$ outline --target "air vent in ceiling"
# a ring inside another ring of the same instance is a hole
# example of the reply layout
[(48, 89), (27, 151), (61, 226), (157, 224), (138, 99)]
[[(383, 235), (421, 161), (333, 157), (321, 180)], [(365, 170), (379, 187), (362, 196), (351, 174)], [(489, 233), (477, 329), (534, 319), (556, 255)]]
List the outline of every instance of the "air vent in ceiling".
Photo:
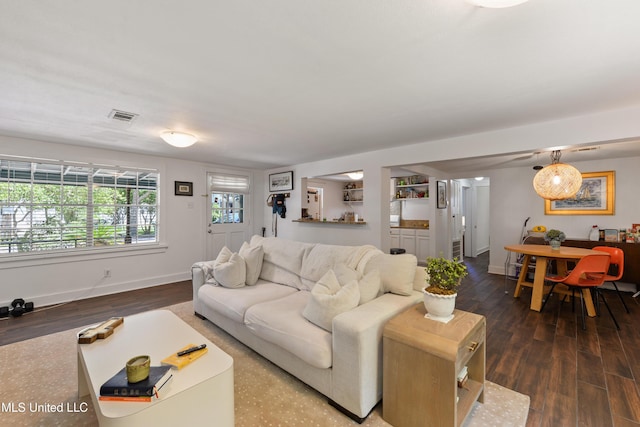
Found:
[(108, 117), (114, 120), (116, 120), (129, 123), (133, 122), (138, 116), (138, 114), (123, 111), (114, 109), (112, 109)]
[(578, 148), (571, 150), (573, 152), (577, 152), (592, 151), (597, 150), (601, 147), (597, 146), (592, 146), (588, 147), (584, 147)]

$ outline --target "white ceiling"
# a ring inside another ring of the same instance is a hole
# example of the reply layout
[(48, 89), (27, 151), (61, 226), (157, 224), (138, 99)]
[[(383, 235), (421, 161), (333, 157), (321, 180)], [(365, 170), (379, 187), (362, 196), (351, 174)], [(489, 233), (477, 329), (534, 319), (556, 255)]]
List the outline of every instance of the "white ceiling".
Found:
[[(0, 11), (0, 134), (246, 167), (270, 168), (448, 137), (462, 135), (640, 104), (640, 0), (535, 0), (509, 9), (483, 9), (459, 0), (144, 0), (132, 1), (22, 0), (1, 2)], [(196, 145), (182, 150), (168, 146), (157, 135), (167, 129), (190, 131), (201, 139)], [(140, 115), (131, 125), (110, 120), (107, 116), (113, 108)]]

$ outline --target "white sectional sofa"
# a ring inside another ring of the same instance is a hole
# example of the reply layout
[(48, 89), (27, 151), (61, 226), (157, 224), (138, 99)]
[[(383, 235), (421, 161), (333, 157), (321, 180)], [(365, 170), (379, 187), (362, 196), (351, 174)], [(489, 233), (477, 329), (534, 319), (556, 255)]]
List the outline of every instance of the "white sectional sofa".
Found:
[[(330, 403), (356, 420), (362, 421), (382, 397), (382, 330), (387, 320), (422, 300), (425, 275), (424, 268), (418, 266), (414, 255), (387, 255), (372, 246), (345, 246), (305, 243), (271, 237), (253, 236), (250, 243), (245, 243), (239, 253), (230, 258), (226, 247), (216, 260), (195, 263), (192, 268), (194, 309), (196, 314), (211, 321), (260, 354), (329, 398)], [(238, 263), (238, 259), (245, 261), (244, 270), (233, 267), (234, 273), (230, 274), (229, 265)], [(340, 279), (340, 286), (331, 288), (336, 279)], [(354, 288), (359, 296), (354, 304)], [(376, 287), (371, 295), (372, 281)], [(218, 282), (227, 281), (223, 286)]]

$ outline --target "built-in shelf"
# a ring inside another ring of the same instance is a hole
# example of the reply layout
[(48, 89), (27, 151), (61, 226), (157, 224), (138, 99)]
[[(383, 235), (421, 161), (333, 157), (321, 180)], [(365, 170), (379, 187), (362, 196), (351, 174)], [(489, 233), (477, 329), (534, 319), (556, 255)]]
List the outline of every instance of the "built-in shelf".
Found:
[(346, 184), (343, 188), (343, 202), (347, 204), (356, 203), (363, 203), (363, 184), (361, 180), (356, 182)]
[(401, 188), (420, 187), (428, 187), (429, 185), (428, 181), (427, 183), (413, 184), (400, 185), (396, 185), (397, 188)]
[(393, 193), (392, 201), (421, 200), (428, 200), (429, 196), (429, 181), (427, 176), (419, 175), (415, 175), (416, 176), (400, 177), (396, 178)]

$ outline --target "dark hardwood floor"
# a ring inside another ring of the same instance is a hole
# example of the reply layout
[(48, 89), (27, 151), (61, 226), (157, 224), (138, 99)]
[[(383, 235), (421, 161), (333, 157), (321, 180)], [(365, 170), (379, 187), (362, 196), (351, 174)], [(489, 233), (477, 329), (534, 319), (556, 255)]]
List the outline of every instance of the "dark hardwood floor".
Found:
[(504, 277), (487, 273), (488, 253), (474, 259), (465, 259), (470, 271), (459, 291), (457, 308), (484, 315), (487, 319), (487, 379), (491, 381), (530, 396), (531, 402), (527, 426), (640, 426), (640, 303), (625, 292), (624, 297), (631, 314), (627, 313), (618, 297), (611, 290), (603, 292), (621, 328), (618, 332), (606, 309), (602, 306), (602, 316), (594, 318), (587, 318), (586, 331), (582, 330), (578, 303), (574, 314), (569, 301), (561, 305), (557, 296), (552, 296), (542, 313), (529, 310), (531, 290), (524, 290), (520, 299), (513, 298), (514, 281), (508, 281), (507, 289), (509, 293), (505, 294)]
[(187, 301), (192, 299), (192, 288), (191, 281), (183, 281), (170, 284), (110, 295), (75, 301), (57, 306), (39, 308), (20, 317), (0, 320), (0, 346), (40, 336), (102, 322), (113, 316), (125, 316)]
[[(465, 259), (470, 272), (460, 289), (456, 308), (481, 314), (487, 317), (487, 379), (530, 396), (531, 404), (527, 426), (618, 426), (640, 426), (640, 302), (626, 292), (625, 300), (632, 313), (627, 314), (617, 296), (608, 290), (605, 295), (621, 327), (618, 332), (605, 309), (600, 317), (587, 319), (587, 331), (582, 331), (578, 308), (573, 314), (570, 303), (563, 304), (561, 310), (558, 299), (553, 296), (542, 313), (529, 310), (530, 290), (524, 289), (522, 298), (514, 299), (512, 295), (515, 282), (509, 280), (506, 295), (503, 276), (487, 274), (488, 254)], [(0, 321), (0, 346), (6, 344), (102, 321), (111, 316), (124, 316), (189, 300), (192, 296), (190, 281), (177, 283), (79, 301), (5, 321)]]

